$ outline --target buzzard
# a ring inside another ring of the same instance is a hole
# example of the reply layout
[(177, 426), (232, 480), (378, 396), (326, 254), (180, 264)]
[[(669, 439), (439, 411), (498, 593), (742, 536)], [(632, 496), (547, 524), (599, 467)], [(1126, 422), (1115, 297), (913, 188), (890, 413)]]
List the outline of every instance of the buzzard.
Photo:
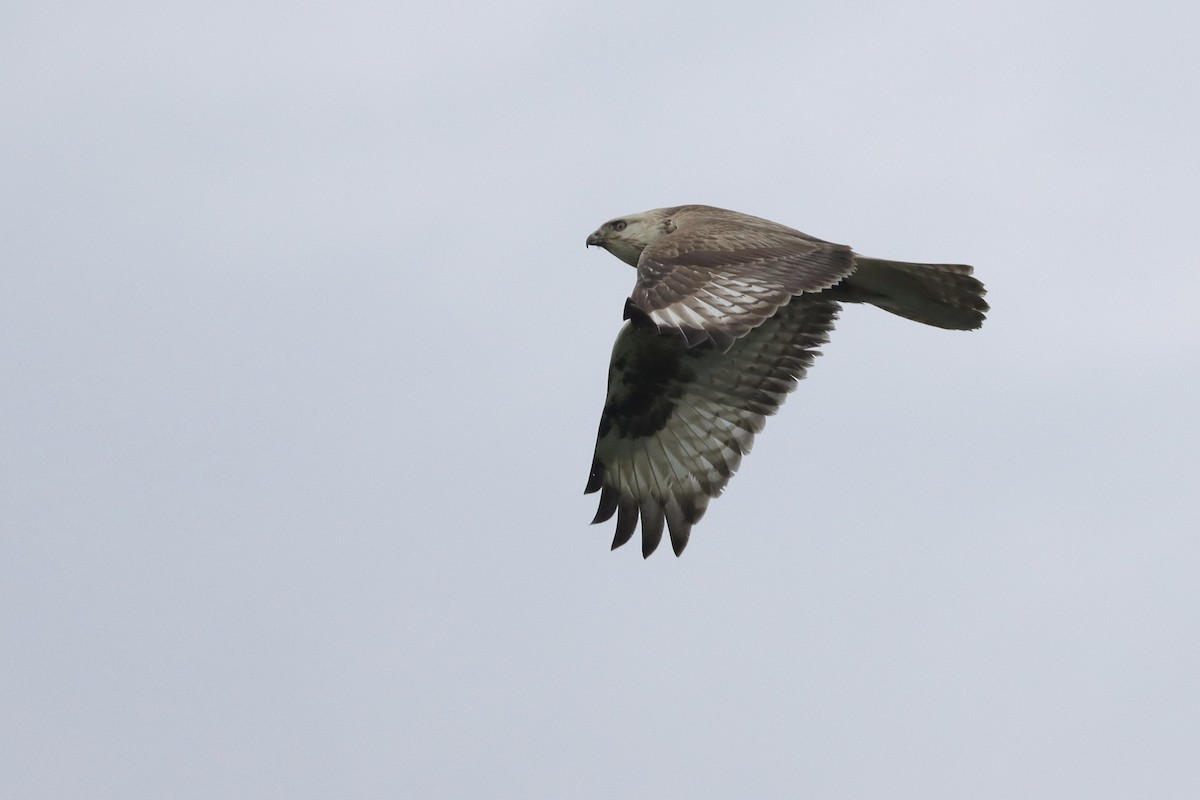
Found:
[(666, 527), (675, 554), (680, 556), (711, 498), (721, 493), (764, 424), (804, 375), (828, 337), (843, 302), (868, 303), (917, 322), (948, 329), (968, 330), (980, 327), (988, 310), (983, 285), (966, 265), (905, 263), (857, 256), (848, 246), (831, 243), (761, 218), (709, 206), (684, 205), (620, 217), (607, 222), (587, 238), (587, 244), (602, 247), (637, 270), (637, 281), (623, 311), (627, 322), (617, 336), (610, 363), (607, 392), (586, 493), (601, 493), (593, 524), (617, 517), (613, 549), (629, 542), (640, 522), (644, 558), (656, 550)]

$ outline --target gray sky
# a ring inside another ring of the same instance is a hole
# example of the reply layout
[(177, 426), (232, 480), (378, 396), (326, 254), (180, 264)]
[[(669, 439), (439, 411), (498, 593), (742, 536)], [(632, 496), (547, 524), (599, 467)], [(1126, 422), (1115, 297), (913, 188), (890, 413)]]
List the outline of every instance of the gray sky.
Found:
[[(644, 3), (116, 3), (9, 3), (0, 30), (0, 454), (0, 795), (13, 798), (448, 797), (1193, 798), (1200, 795), (1200, 429), (1195, 416), (1200, 373), (1200, 149), (1200, 12), (1194, 2), (848, 2), (745, 5)], [(685, 557), (608, 549), (612, 525), (588, 527), (596, 499), (583, 496), (609, 356), (634, 271), (582, 243), (599, 222), (620, 214), (694, 201), (768, 217), (878, 257), (974, 263), (995, 310), (980, 333), (927, 329), (870, 308), (847, 308), (830, 345), (695, 532)]]

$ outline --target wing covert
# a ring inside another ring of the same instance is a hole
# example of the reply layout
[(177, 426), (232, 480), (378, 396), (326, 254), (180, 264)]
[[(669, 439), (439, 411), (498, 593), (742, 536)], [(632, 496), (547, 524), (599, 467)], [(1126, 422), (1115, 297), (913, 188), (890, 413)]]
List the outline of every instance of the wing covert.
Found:
[(645, 247), (638, 263), (638, 280), (629, 304), (659, 331), (675, 330), (690, 347), (708, 340), (722, 352), (763, 322), (795, 295), (824, 290), (855, 271), (854, 257), (849, 247), (826, 242), (770, 221), (730, 211), (702, 206), (682, 207), (671, 217), (676, 229)]

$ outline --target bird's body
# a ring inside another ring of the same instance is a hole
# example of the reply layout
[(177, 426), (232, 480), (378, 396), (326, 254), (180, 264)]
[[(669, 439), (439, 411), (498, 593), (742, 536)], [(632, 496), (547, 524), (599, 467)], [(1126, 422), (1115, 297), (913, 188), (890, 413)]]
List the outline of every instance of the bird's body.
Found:
[(766, 421), (802, 377), (831, 330), (842, 302), (867, 302), (910, 319), (949, 329), (979, 328), (987, 310), (983, 288), (968, 266), (894, 262), (857, 256), (848, 247), (826, 242), (764, 219), (708, 206), (689, 205), (649, 211), (609, 221), (589, 237), (586, 244), (601, 246), (638, 270), (637, 282), (624, 310), (627, 322), (614, 345), (605, 404), (587, 491), (602, 493), (595, 523), (618, 516), (614, 548), (629, 541), (641, 520), (643, 556), (655, 551), (666, 527), (675, 553), (680, 555), (710, 499), (721, 492)]

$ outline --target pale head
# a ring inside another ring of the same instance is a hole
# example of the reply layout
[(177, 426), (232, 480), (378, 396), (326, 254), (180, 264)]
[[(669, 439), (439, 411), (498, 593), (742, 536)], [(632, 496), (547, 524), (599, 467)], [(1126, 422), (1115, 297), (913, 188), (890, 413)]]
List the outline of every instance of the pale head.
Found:
[(680, 208), (663, 208), (617, 218), (607, 222), (587, 238), (586, 244), (600, 246), (629, 265), (636, 267), (642, 252), (647, 246), (660, 237), (674, 231), (676, 227), (672, 220), (672, 215)]

